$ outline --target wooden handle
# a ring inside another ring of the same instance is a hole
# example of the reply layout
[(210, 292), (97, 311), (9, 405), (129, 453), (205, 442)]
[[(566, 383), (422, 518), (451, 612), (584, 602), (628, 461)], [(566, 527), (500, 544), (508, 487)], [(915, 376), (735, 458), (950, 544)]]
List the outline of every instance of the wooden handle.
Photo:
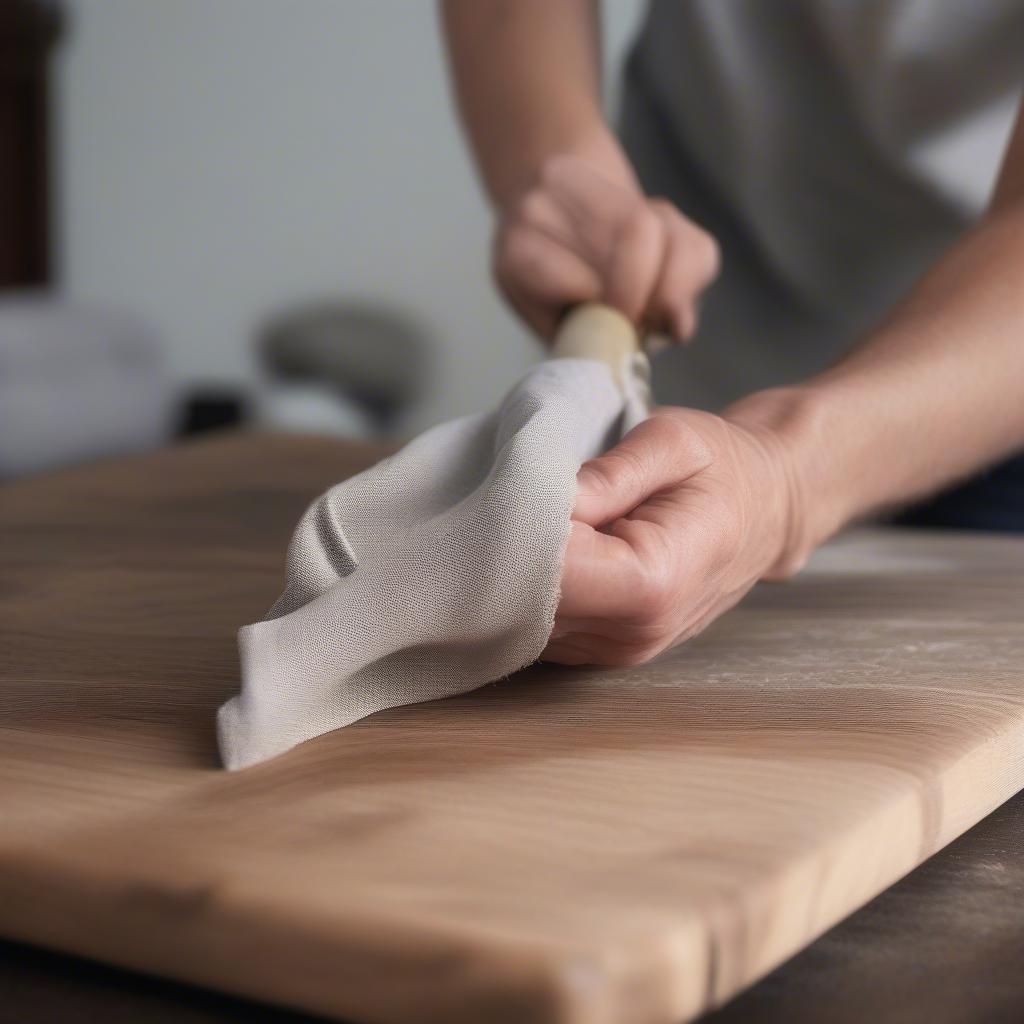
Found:
[(596, 360), (608, 366), (622, 394), (631, 402), (635, 409), (650, 411), (652, 407), (650, 387), (650, 364), (634, 325), (617, 310), (599, 303), (587, 303), (573, 309), (562, 323), (555, 337), (551, 354), (551, 358), (584, 358)]
[(561, 325), (555, 338), (552, 349), (552, 358), (589, 358), (604, 362), (618, 373), (625, 362), (641, 350), (639, 337), (633, 325), (623, 314), (608, 306), (598, 303), (589, 303), (578, 306), (570, 312)]

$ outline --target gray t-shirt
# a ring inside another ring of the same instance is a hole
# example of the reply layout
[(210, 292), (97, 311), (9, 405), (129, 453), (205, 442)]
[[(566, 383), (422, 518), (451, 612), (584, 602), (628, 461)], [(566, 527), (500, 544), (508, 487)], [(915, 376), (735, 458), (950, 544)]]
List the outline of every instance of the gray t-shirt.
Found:
[(708, 297), (703, 328), (691, 352), (670, 357), (681, 365), (665, 397), (713, 407), (754, 388), (793, 381), (826, 365), (979, 215), (988, 199), (1020, 100), (1024, 73), (1024, 0), (654, 0), (629, 62), (622, 117), (622, 136), (649, 188), (670, 198), (720, 236), (727, 261), (722, 283)]

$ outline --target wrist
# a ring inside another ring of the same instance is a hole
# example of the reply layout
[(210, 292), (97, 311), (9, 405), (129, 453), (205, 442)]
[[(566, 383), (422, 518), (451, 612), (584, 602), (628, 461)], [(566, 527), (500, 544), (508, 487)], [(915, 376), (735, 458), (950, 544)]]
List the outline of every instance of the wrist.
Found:
[(516, 178), (503, 188), (494, 190), (494, 198), (499, 214), (508, 215), (522, 199), (526, 193), (542, 184), (553, 166), (568, 157), (583, 161), (609, 181), (625, 188), (640, 191), (639, 182), (628, 158), (614, 134), (602, 118), (593, 123), (580, 127), (577, 131), (560, 136), (556, 145), (541, 146), (533, 156), (524, 164)]
[(786, 578), (799, 570), (817, 547), (845, 525), (854, 513), (857, 504), (849, 490), (853, 480), (835, 456), (836, 450), (830, 438), (830, 420), (827, 395), (810, 385), (763, 390), (741, 399), (724, 411), (723, 418), (756, 433), (773, 454), (776, 474), (782, 489), (779, 552), (768, 574), (772, 578)]

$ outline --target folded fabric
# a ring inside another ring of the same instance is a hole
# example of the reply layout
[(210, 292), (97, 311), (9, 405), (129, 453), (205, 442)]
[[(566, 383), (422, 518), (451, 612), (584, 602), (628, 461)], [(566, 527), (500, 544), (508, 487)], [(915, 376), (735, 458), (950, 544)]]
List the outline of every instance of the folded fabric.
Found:
[(619, 374), (591, 358), (561, 358), (536, 365), (494, 411), (442, 424), (417, 438), (392, 457), (327, 491), (305, 512), (288, 549), (287, 589), (262, 621), (239, 630), (242, 692), (219, 708), (218, 731), (222, 762), (231, 770), (253, 765), (382, 709), (459, 694), (509, 675), (540, 657), (552, 630), (579, 465), (605, 448), (646, 414), (643, 382), (625, 366)]

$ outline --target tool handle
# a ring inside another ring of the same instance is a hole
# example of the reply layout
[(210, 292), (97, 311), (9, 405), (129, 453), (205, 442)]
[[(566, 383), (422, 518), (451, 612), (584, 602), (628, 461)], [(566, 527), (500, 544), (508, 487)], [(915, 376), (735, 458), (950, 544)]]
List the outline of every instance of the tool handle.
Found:
[(623, 314), (608, 306), (598, 303), (587, 303), (574, 308), (562, 322), (554, 340), (551, 354), (551, 358), (585, 358), (602, 362), (609, 368), (620, 391), (635, 415), (649, 414), (653, 407), (650, 385), (651, 373), (650, 362), (633, 325)]
[(554, 339), (551, 354), (553, 358), (589, 358), (606, 363), (614, 372), (619, 373), (623, 365), (641, 350), (640, 340), (634, 326), (623, 314), (608, 306), (598, 303), (587, 303), (576, 307), (564, 319)]

